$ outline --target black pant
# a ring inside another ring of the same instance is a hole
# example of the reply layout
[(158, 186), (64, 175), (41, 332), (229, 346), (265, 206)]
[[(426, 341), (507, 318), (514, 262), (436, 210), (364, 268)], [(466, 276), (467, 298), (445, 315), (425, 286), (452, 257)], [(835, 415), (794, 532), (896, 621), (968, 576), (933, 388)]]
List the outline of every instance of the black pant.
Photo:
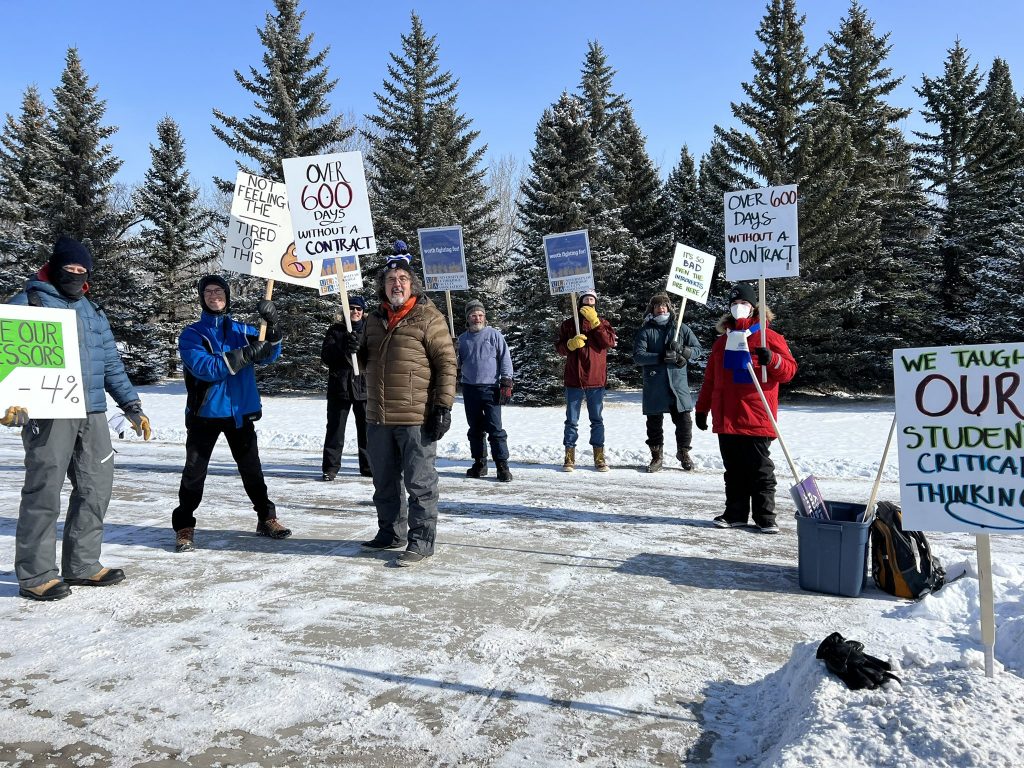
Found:
[(195, 510), (201, 505), (210, 457), (220, 435), (224, 434), (239, 471), (245, 491), (253, 504), (259, 521), (276, 518), (276, 507), (268, 498), (268, 493), (258, 452), (257, 437), (252, 422), (246, 420), (241, 427), (236, 427), (233, 419), (211, 419), (193, 418), (187, 430), (186, 449), (186, 459), (179, 490), (179, 506), (172, 512), (172, 525), (175, 531), (196, 526)]
[(507, 432), (502, 428), (501, 409), (499, 402), (500, 391), (497, 385), (462, 384), (464, 406), (469, 427), (467, 434), (470, 443), (471, 455), (474, 459), (486, 459), (487, 453), (484, 444), (484, 436), (487, 435), (491, 450), (491, 456), (495, 462), (506, 462), (509, 457), (507, 445)]
[(719, 434), (718, 438), (725, 471), (724, 476), (726, 496), (726, 507), (724, 516), (729, 522), (746, 523), (751, 515), (755, 524), (761, 526), (774, 524), (776, 520), (775, 509), (776, 478), (774, 472), (774, 464), (770, 457), (771, 438), (740, 435)]
[[(675, 428), (676, 451), (690, 451), (692, 442), (692, 419), (689, 411), (679, 412), (673, 403), (670, 407), (670, 416)], [(664, 446), (664, 414), (648, 414), (646, 418), (647, 424), (647, 446)]]
[(370, 464), (367, 451), (366, 426), (366, 401), (343, 399), (329, 394), (327, 401), (327, 422), (322, 461), (322, 472), (336, 475), (340, 468), (347, 421), (350, 410), (353, 412), (356, 425), (359, 469), (362, 474), (370, 471)]

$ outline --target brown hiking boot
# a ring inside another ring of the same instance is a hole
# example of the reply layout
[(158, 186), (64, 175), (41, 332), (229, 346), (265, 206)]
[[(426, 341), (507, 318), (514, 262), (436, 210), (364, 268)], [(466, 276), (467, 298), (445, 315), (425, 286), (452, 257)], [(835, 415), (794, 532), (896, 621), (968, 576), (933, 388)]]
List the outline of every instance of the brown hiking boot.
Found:
[(574, 471), (575, 465), (575, 447), (565, 447), (565, 454), (562, 469), (566, 472), (570, 472)]
[(594, 465), (596, 470), (600, 472), (605, 472), (609, 471), (609, 468), (605, 458), (605, 454), (604, 447), (594, 447)]
[(194, 551), (194, 527), (182, 528), (176, 532), (176, 537), (175, 552), (178, 553)]
[(288, 537), (292, 534), (291, 530), (285, 527), (275, 518), (271, 518), (264, 521), (259, 522), (256, 529), (258, 535), (266, 536), (273, 539), (283, 539)]

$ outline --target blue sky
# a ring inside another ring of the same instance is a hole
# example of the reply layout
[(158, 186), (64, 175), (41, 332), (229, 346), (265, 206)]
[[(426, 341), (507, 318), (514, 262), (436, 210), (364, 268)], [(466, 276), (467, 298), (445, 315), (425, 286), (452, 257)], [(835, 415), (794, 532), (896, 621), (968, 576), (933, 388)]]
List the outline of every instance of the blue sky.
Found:
[[(460, 106), (473, 120), (492, 156), (513, 155), (527, 160), (540, 114), (565, 90), (575, 89), (589, 40), (599, 40), (617, 73), (613, 87), (630, 98), (653, 159), (667, 174), (685, 143), (697, 157), (709, 147), (714, 124), (731, 125), (730, 101), (742, 99), (741, 82), (752, 79), (750, 59), (758, 44), (754, 34), (766, 8), (762, 0), (677, 1), (521, 0), (514, 2), (443, 0), (353, 2), (306, 0), (304, 30), (315, 33), (314, 48), (330, 45), (329, 67), (340, 81), (331, 99), (336, 112), (364, 114), (375, 109), (373, 92), (381, 90), (390, 51), (397, 49), (413, 9), (420, 15), (429, 34), (437, 34), (442, 66), (460, 78)], [(270, 0), (178, 0), (172, 3), (116, 0), (0, 0), (0, 13), (6, 33), (0, 52), (0, 112), (18, 113), (24, 88), (35, 82), (47, 99), (59, 80), (67, 47), (77, 47), (91, 80), (107, 103), (106, 123), (120, 126), (111, 143), (124, 164), (118, 179), (130, 183), (140, 181), (150, 161), (149, 144), (155, 141), (155, 125), (166, 113), (182, 127), (194, 182), (209, 187), (212, 175), (234, 176), (233, 155), (210, 131), (213, 107), (238, 116), (251, 112), (251, 99), (234, 80), (233, 71), (259, 64), (262, 51), (255, 31), (272, 5)], [(940, 75), (947, 50), (958, 37), (984, 72), (996, 55), (1008, 60), (1019, 94), (1024, 73), (1024, 50), (1017, 37), (1024, 24), (1024, 3), (1014, 0), (864, 0), (879, 32), (892, 32), (890, 66), (907, 78), (892, 99), (901, 106), (919, 107), (913, 88), (923, 74)], [(823, 44), (849, 6), (845, 0), (803, 0), (798, 7), (807, 17), (805, 33), (812, 50)], [(904, 128), (922, 127), (915, 114)]]

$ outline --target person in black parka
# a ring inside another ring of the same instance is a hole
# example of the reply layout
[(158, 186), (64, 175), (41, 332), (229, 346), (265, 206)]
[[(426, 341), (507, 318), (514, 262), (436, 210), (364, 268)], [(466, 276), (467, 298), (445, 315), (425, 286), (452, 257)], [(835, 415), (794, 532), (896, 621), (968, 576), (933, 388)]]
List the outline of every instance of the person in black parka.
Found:
[[(349, 331), (342, 319), (330, 326), (324, 337), (320, 359), (329, 369), (327, 396), (327, 423), (322, 462), (322, 480), (333, 481), (340, 469), (347, 420), (350, 409), (354, 414), (357, 433), (359, 471), (362, 476), (372, 476), (367, 450), (366, 433), (366, 405), (367, 395), (365, 374), (361, 371), (355, 376), (352, 361), (352, 356), (344, 353), (344, 341)], [(350, 318), (353, 332), (361, 336), (364, 331), (365, 299), (352, 295), (349, 299)]]

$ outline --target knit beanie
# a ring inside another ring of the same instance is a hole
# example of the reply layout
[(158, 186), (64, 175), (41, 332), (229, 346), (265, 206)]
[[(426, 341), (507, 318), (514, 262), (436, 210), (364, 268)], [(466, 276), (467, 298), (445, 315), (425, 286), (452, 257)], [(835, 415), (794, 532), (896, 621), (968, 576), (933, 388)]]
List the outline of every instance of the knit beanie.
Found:
[(49, 261), (51, 273), (60, 270), (65, 266), (73, 264), (83, 266), (90, 274), (93, 269), (93, 261), (91, 255), (86, 247), (76, 240), (66, 235), (61, 235), (54, 245)]
[[(218, 275), (206, 275), (199, 280), (198, 285), (198, 292), (200, 304), (203, 310), (211, 314), (227, 314), (230, 309), (230, 289), (226, 280)], [(226, 301), (225, 308), (221, 311), (215, 312), (208, 307), (205, 302), (204, 291), (210, 285), (215, 285), (220, 287), (225, 291)]]
[(483, 304), (480, 300), (474, 299), (468, 302), (465, 307), (465, 317), (468, 318), (471, 313), (477, 310), (485, 312), (485, 308)]
[(757, 306), (757, 298), (755, 289), (752, 283), (735, 283), (730, 292), (728, 298), (730, 304), (738, 300), (745, 301), (753, 306)]

